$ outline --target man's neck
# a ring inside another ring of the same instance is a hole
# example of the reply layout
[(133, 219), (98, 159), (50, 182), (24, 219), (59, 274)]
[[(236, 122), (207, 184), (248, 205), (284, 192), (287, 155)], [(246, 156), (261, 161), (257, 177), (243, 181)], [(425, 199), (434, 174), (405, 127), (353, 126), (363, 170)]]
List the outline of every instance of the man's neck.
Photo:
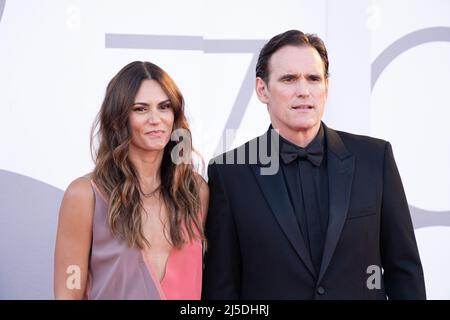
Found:
[(301, 130), (294, 132), (289, 130), (283, 131), (285, 130), (279, 130), (279, 134), (285, 139), (296, 145), (301, 147), (304, 148), (310, 144), (316, 136), (318, 133), (320, 128), (321, 122), (313, 127), (310, 128), (306, 130)]

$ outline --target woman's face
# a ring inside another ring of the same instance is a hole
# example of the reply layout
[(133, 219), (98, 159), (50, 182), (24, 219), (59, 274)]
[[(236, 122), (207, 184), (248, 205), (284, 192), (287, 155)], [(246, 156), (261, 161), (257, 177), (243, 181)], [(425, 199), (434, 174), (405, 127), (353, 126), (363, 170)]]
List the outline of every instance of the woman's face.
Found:
[(153, 80), (144, 80), (141, 85), (134, 100), (129, 118), (129, 123), (132, 137), (131, 142), (131, 147), (139, 149), (142, 151), (162, 151), (169, 141), (172, 133), (174, 121), (174, 111), (169, 99), (157, 81)]

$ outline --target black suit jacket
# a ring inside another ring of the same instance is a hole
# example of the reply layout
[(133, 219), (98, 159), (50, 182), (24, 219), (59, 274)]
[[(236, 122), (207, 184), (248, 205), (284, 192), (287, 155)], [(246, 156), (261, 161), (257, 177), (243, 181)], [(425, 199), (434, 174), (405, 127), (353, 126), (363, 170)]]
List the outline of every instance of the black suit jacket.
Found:
[[(329, 187), (329, 220), (320, 272), (316, 274), (290, 202), (281, 168), (273, 175), (261, 175), (262, 164), (258, 161), (252, 164), (248, 155), (249, 143), (218, 157), (214, 161), (244, 152), (247, 156), (243, 164), (210, 164), (208, 168), (210, 199), (206, 227), (207, 246), (203, 279), (203, 299), (387, 299), (426, 299), (423, 273), (407, 202), (389, 142), (377, 139), (332, 130), (324, 125), (327, 144), (327, 152)], [(270, 141), (269, 132), (252, 142)], [(380, 275), (378, 283), (376, 275)]]

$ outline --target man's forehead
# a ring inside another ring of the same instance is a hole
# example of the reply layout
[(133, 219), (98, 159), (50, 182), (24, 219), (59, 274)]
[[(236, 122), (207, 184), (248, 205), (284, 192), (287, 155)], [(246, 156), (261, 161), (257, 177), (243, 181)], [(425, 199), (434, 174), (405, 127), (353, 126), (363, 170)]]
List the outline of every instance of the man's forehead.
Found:
[(316, 49), (310, 46), (285, 46), (276, 51), (271, 57), (268, 64), (269, 72), (279, 74), (324, 74), (324, 64), (319, 54)]

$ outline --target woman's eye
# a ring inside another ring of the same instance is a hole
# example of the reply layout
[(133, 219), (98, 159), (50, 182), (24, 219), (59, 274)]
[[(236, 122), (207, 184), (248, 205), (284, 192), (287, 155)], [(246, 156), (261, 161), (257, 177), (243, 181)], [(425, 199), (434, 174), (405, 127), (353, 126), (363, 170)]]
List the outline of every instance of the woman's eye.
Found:
[(171, 104), (169, 103), (167, 103), (162, 105), (159, 107), (163, 110), (171, 108)]
[(137, 112), (143, 112), (147, 109), (144, 107), (135, 107), (133, 110)]

